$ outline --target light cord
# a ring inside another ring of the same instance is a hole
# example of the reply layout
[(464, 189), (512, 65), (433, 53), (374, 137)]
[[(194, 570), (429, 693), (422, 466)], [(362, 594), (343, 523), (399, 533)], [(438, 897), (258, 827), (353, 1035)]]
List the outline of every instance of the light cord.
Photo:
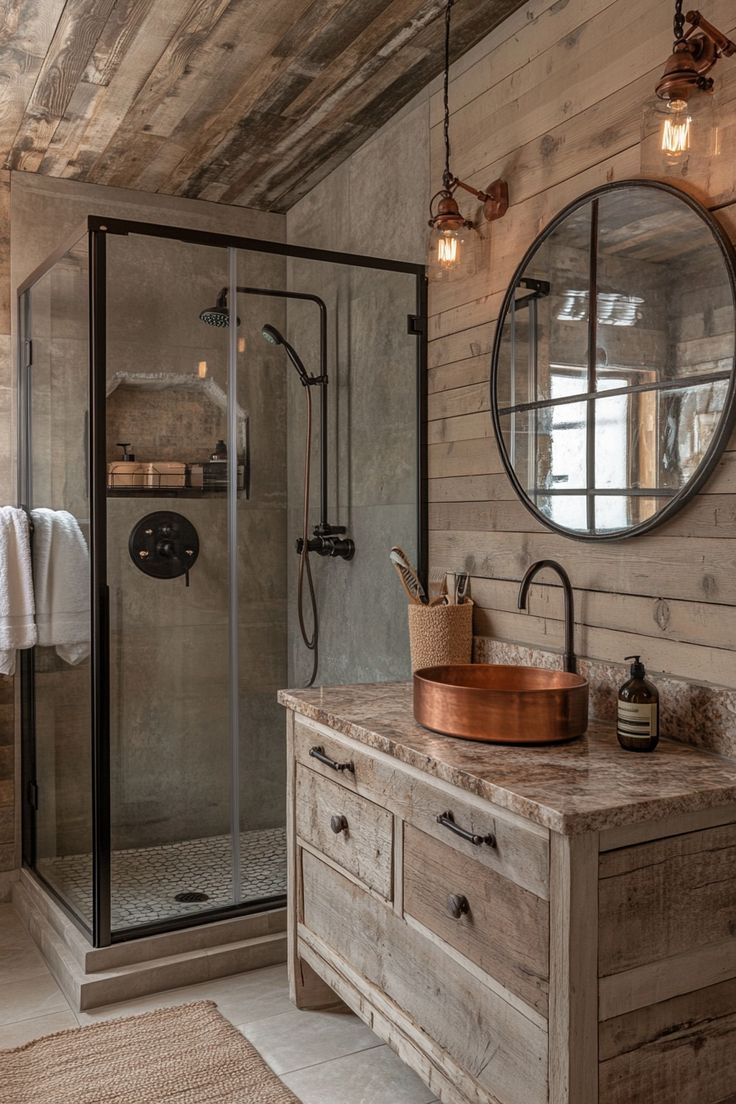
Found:
[[(443, 176), (443, 186), (446, 191), (450, 190), (452, 179), (450, 164), (451, 149), (450, 142), (449, 78), (450, 58), (451, 11), (455, 0), (448, 0), (445, 15), (444, 90), (444, 130), (445, 164)], [(681, 4), (683, 0), (677, 0)]]

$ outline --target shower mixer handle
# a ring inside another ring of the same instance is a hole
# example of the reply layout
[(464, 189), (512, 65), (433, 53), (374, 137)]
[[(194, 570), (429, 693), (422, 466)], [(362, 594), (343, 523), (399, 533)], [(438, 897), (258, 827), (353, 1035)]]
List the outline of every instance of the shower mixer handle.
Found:
[[(313, 552), (323, 557), (342, 558), (346, 560), (351, 560), (355, 553), (355, 545), (352, 539), (337, 535), (339, 531), (345, 533), (345, 528), (334, 529), (332, 533), (327, 535), (316, 535), (307, 540), (307, 552)], [(304, 539), (300, 536), (296, 541), (296, 551), (300, 556), (304, 550)]]
[(172, 511), (157, 511), (145, 516), (134, 526), (129, 539), (129, 553), (137, 568), (150, 577), (160, 579), (173, 579), (184, 576), (186, 586), (189, 586), (189, 572), (196, 562), (199, 554), (199, 539), (196, 529), (187, 517)]

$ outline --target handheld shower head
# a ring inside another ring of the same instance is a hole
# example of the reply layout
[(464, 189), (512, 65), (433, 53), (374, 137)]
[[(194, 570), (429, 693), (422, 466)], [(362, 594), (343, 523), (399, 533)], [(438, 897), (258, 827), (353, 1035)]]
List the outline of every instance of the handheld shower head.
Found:
[(283, 346), (289, 359), (295, 368), (303, 385), (308, 388), (310, 381), (310, 377), (302, 361), (294, 348), (274, 326), (267, 324), (262, 327), (261, 333), (264, 339), (270, 344), (274, 346)]
[(283, 335), (274, 327), (268, 324), (267, 324), (262, 327), (261, 333), (263, 338), (269, 343), (275, 346), (286, 344)]

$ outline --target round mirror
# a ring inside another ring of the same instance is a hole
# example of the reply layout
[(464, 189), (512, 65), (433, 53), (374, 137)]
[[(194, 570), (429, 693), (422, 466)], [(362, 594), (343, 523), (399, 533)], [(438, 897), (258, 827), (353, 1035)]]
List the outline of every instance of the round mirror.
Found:
[(531, 512), (548, 527), (580, 540), (617, 539), (648, 530), (668, 518), (701, 487), (728, 441), (735, 414), (735, 272), (733, 247), (707, 209), (671, 186), (645, 180), (608, 184), (571, 203), (542, 233), (525, 255), (506, 294), (497, 328), (492, 360), (491, 409), (501, 457), (518, 495)]

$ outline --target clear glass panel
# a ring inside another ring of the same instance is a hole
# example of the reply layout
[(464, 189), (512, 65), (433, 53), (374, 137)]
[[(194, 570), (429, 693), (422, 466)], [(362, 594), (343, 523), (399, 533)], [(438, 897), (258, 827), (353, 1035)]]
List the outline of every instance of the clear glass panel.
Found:
[(29, 293), (28, 331), (33, 343), (33, 366), (30, 373), (28, 499), (34, 521), (33, 554), (39, 645), (34, 649), (35, 673), (34, 688), (38, 806), (36, 821), (36, 859), (39, 872), (82, 920), (92, 926), (90, 707), (90, 592), (88, 547), (90, 510), (88, 475), (89, 409), (88, 377), (87, 242), (85, 237), (36, 282)]
[[(416, 338), (407, 333), (406, 318), (415, 311), (415, 276), (196, 245), (145, 235), (109, 235), (107, 241), (106, 429), (107, 570), (110, 598), (111, 913), (113, 935), (237, 904), (273, 901), (285, 893), (285, 740), (277, 689), (307, 680), (312, 658), (299, 637), (296, 539), (303, 531), (306, 395), (313, 404), (307, 532), (355, 539), (355, 559), (311, 556), (320, 628), (318, 683), (371, 681), (409, 673), (405, 607), (386, 553), (396, 543), (418, 556)], [(75, 250), (33, 288), (34, 388), (32, 399), (32, 506), (70, 511), (86, 538), (89, 521), (87, 257)], [(40, 794), (38, 828), (40, 869), (87, 922), (92, 921), (90, 714), (88, 609), (81, 651), (65, 654), (55, 643), (37, 649), (36, 695)], [(297, 368), (304, 374), (329, 377), (329, 387), (302, 387)], [(322, 430), (329, 477), (322, 516)], [(303, 615), (311, 631), (311, 607)]]
[[(248, 418), (248, 495), (237, 498), (234, 536), (237, 560), (237, 604), (233, 611), (236, 621), (238, 658), (233, 687), (237, 709), (234, 755), (237, 787), (233, 793), (240, 847), (238, 854), (241, 901), (250, 902), (281, 896), (286, 892), (285, 795), (285, 751), (283, 711), (277, 700), (278, 689), (287, 685), (287, 564), (294, 542), (287, 543), (287, 366), (283, 347), (276, 346), (262, 337), (263, 326), (272, 326), (275, 339), (287, 333), (287, 308), (285, 298), (265, 293), (286, 288), (286, 260), (281, 256), (234, 251), (230, 300), (237, 309), (238, 326), (235, 341), (237, 402)], [(316, 366), (306, 357), (308, 371)]]
[(214, 307), (218, 292), (227, 285), (227, 251), (147, 236), (108, 237), (107, 284), (107, 355), (108, 579), (110, 594), (111, 721), (110, 728), (112, 852), (111, 903), (113, 932), (233, 904), (231, 822), (228, 639), (229, 604), (226, 463), (211, 459), (227, 436), (228, 329), (200, 322), (200, 311)]
[[(238, 259), (238, 286), (286, 292), (285, 297), (239, 292), (238, 398), (251, 417), (251, 496), (239, 506), (240, 788), (241, 866), (244, 896), (285, 892), (284, 803), (284, 718), (275, 696), (280, 685), (304, 685), (312, 673), (314, 656), (304, 645), (299, 626), (296, 539), (302, 535), (308, 395), (312, 403), (311, 473), (307, 533), (310, 538), (321, 519), (321, 387), (305, 388), (285, 346), (268, 344), (260, 333), (265, 324), (279, 331), (312, 377), (327, 372), (326, 456), (328, 468), (327, 523), (344, 527), (357, 546), (354, 560), (310, 555), (319, 620), (319, 661), (315, 685), (376, 681), (409, 675), (405, 606), (387, 554), (395, 543), (417, 558), (417, 445), (416, 338), (408, 334), (406, 318), (415, 311), (416, 283), (412, 275), (295, 258), (286, 261), (241, 250)], [(322, 349), (320, 304), (293, 295), (319, 296), (325, 305), (326, 341)], [(313, 615), (305, 583), (303, 616), (308, 635), (313, 631)]]

